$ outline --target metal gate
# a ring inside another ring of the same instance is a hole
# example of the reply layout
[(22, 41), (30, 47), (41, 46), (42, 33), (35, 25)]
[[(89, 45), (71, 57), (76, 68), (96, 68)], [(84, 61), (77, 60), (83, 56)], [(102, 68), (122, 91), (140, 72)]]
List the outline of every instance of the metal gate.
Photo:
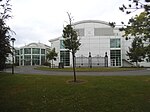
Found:
[(88, 56), (90, 57), (86, 57), (82, 55), (83, 56), (77, 57), (75, 57), (75, 63), (76, 67), (91, 67), (89, 68), (94, 67), (106, 67), (108, 62), (108, 58), (107, 57), (103, 57), (99, 56), (94, 57)]

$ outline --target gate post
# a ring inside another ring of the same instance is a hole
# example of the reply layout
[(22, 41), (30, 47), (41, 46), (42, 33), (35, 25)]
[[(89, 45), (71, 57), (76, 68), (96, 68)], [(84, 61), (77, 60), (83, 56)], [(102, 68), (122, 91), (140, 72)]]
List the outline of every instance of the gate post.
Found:
[(92, 68), (92, 61), (91, 52), (89, 52), (89, 58), (88, 59), (89, 63), (88, 63), (90, 68)]
[(105, 52), (105, 67), (108, 67), (108, 59), (107, 52)]

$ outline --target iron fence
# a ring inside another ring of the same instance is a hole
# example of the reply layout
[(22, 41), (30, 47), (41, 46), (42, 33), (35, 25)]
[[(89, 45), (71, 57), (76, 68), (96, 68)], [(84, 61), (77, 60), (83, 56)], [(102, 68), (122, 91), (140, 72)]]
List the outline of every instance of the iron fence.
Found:
[(90, 57), (81, 56), (79, 57), (75, 57), (75, 63), (76, 67), (91, 67), (89, 68), (94, 67), (107, 67), (108, 65), (108, 57), (104, 57), (98, 56), (93, 57), (89, 56)]

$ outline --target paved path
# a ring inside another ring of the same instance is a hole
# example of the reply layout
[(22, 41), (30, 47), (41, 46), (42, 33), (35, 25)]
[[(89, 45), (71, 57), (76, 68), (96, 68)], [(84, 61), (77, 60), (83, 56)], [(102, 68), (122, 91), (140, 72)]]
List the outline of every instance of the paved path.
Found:
[[(131, 71), (127, 71), (111, 72), (77, 72), (77, 75), (82, 75), (87, 76), (85, 75), (92, 76), (129, 76), (127, 75), (133, 76), (138, 75), (136, 76), (141, 75), (150, 75), (150, 69), (148, 68), (149, 69), (141, 70)], [(73, 75), (73, 72), (59, 71), (47, 71), (37, 70), (33, 69), (36, 67), (32, 66), (20, 66), (15, 68), (15, 73), (26, 74), (34, 74), (49, 75)], [(7, 69), (4, 71), (8, 72), (11, 72), (11, 69)]]

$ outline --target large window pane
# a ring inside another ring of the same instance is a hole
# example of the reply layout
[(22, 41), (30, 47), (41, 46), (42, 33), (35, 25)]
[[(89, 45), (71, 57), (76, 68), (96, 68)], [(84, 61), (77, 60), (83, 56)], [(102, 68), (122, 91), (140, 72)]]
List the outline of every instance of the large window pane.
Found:
[(24, 58), (24, 65), (31, 65), (31, 55), (25, 55)]
[(121, 50), (111, 50), (110, 52), (111, 66), (121, 66)]
[(23, 56), (19, 57), (21, 58), (21, 65), (23, 65)]
[(46, 60), (45, 61), (45, 56), (41, 56), (41, 65), (43, 65), (44, 64)]
[(24, 54), (31, 54), (31, 48), (24, 48)]
[(110, 48), (120, 48), (121, 46), (120, 39), (110, 39)]
[(40, 63), (40, 55), (33, 55), (32, 58), (32, 65), (39, 65)]
[(94, 28), (94, 36), (113, 36), (114, 35), (113, 30), (112, 28)]
[(38, 48), (32, 48), (32, 54), (40, 54), (40, 49)]
[(21, 65), (23, 65), (23, 60), (21, 60)]
[(23, 49), (20, 49), (20, 54), (23, 54)]
[(60, 51), (60, 62), (64, 63), (65, 66), (70, 66), (70, 52), (68, 51)]
[(41, 54), (45, 54), (45, 49), (41, 49)]
[(60, 49), (65, 49), (65, 47), (63, 41), (64, 40), (60, 40)]

